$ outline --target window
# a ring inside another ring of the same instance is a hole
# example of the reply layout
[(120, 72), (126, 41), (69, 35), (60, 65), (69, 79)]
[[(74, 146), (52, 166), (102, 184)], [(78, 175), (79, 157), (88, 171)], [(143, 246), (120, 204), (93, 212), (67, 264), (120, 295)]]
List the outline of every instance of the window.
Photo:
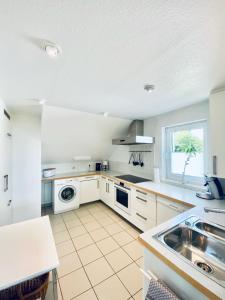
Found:
[(198, 185), (203, 183), (203, 178), (206, 171), (207, 154), (206, 151), (207, 140), (206, 136), (206, 120), (197, 122), (180, 125), (165, 128), (165, 163), (164, 161), (165, 169), (165, 175), (166, 179), (173, 180), (181, 183), (182, 184)]

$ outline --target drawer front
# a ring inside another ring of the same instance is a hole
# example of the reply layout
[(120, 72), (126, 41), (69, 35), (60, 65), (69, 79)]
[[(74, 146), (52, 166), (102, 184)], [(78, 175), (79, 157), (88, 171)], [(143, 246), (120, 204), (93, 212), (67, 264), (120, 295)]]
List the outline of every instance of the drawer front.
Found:
[(155, 220), (156, 218), (156, 196), (153, 194), (142, 194), (138, 192), (136, 192), (136, 196), (134, 198), (133, 203), (134, 201), (133, 206), (134, 210), (135, 210)]
[(134, 225), (138, 227), (140, 230), (145, 231), (155, 226), (156, 225), (156, 221), (148, 216), (147, 214), (136, 210), (134, 212), (133, 219)]

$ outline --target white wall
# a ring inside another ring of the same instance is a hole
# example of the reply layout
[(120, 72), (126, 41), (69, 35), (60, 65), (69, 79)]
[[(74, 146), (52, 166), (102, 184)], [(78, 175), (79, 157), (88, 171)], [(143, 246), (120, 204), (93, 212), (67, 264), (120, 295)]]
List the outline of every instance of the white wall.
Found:
[(112, 170), (139, 175), (151, 178), (153, 167), (153, 153), (148, 153), (144, 154), (144, 160), (145, 164), (143, 168), (136, 166), (128, 165), (130, 152), (129, 154), (129, 149), (144, 150), (151, 150), (152, 146), (137, 146), (120, 146), (112, 145), (112, 138), (116, 138), (126, 136), (128, 132), (128, 128), (132, 120), (111, 117), (105, 118), (101, 115), (94, 114), (56, 107), (48, 106), (44, 106), (42, 121), (42, 168), (56, 167), (56, 173), (75, 172), (85, 171), (89, 169), (89, 161), (83, 162), (78, 161), (74, 162), (72, 158), (75, 156), (91, 156), (91, 170), (94, 170), (96, 161), (106, 159), (110, 161), (110, 166)]
[(145, 135), (151, 135), (155, 136), (154, 155), (154, 166), (157, 167), (162, 168), (162, 151), (163, 139), (162, 137), (163, 129), (168, 126), (185, 123), (186, 122), (190, 122), (200, 120), (204, 120), (202, 119), (208, 120), (208, 116), (209, 104), (207, 100), (198, 104), (189, 106), (178, 110), (172, 111), (171, 112), (146, 119), (144, 123), (144, 129)]
[(78, 156), (90, 156), (92, 161), (95, 161), (108, 158), (112, 151), (112, 138), (122, 136), (127, 133), (128, 127), (131, 121), (126, 119), (115, 118), (111, 117), (105, 118), (101, 115), (93, 114), (69, 109), (65, 109), (60, 107), (44, 106), (42, 121), (42, 163), (44, 166), (51, 164), (58, 166), (62, 172), (64, 165), (68, 172), (70, 168), (75, 167), (74, 171), (79, 171), (84, 168), (87, 167), (89, 162), (83, 165), (73, 161), (73, 157)]
[(13, 182), (13, 221), (15, 222), (40, 216), (41, 214), (41, 119), (40, 115), (24, 113), (19, 112), (14, 114), (12, 117), (12, 160), (13, 172), (12, 176)]

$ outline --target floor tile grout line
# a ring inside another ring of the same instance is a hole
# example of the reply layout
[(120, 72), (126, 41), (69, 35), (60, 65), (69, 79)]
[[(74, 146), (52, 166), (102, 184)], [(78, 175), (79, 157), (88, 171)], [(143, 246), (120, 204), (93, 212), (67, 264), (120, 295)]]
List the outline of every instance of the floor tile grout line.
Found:
[[(111, 237), (115, 241), (117, 245), (125, 251), (131, 259), (135, 262), (137, 260), (135, 260), (131, 257), (130, 256), (125, 249), (122, 248), (138, 239), (136, 239), (133, 237), (132, 236), (133, 241), (129, 241), (129, 242), (123, 245), (120, 245), (115, 239), (112, 234), (111, 236), (108, 232), (109, 236), (109, 237), (107, 237), (100, 240), (96, 242), (92, 237), (89, 232), (84, 233), (75, 237), (72, 237), (69, 232), (68, 232), (71, 238), (69, 239), (71, 239), (76, 251), (78, 251), (85, 248), (90, 245), (85, 246), (80, 249), (77, 250), (75, 245), (73, 241), (74, 238), (79, 237), (86, 234), (89, 234), (91, 238), (93, 241), (92, 245), (93, 244), (97, 244), (96, 245), (103, 255), (105, 255), (98, 246), (97, 243), (103, 241), (103, 240), (108, 238)], [(108, 254), (114, 251), (113, 249), (111, 252), (107, 253)], [(59, 245), (64, 242), (60, 242), (62, 243), (56, 244)], [(114, 235), (117, 234), (116, 232)], [(140, 256), (138, 259), (141, 258)], [(118, 233), (120, 233), (119, 231)]]
[[(109, 236), (102, 239), (98, 241), (94, 241), (91, 235), (90, 234), (91, 231), (87, 231), (87, 232), (75, 237), (72, 238), (72, 237), (66, 224), (66, 221), (62, 218), (61, 218), (66, 228), (65, 232), (67, 231), (69, 235), (70, 239), (59, 243), (60, 244), (56, 244), (59, 245), (64, 242), (69, 241), (71, 240), (75, 249), (73, 250), (76, 250), (71, 253), (75, 252), (76, 252), (82, 266), (79, 268), (61, 277), (60, 278), (61, 278), (73, 272), (82, 268), (84, 269), (86, 275), (97, 298), (98, 298), (95, 292), (94, 287), (100, 284), (111, 277), (115, 275), (117, 276), (117, 277), (128, 292), (131, 296), (132, 298), (132, 295), (120, 279), (117, 274), (117, 273), (121, 271), (133, 263), (138, 267), (137, 260), (139, 260), (142, 256), (135, 260), (131, 257), (130, 256), (123, 247), (137, 240), (137, 238), (136, 238), (127, 232), (128, 228), (124, 228), (118, 224), (118, 221), (116, 220), (111, 219), (109, 215), (109, 217), (113, 222), (112, 224), (116, 224), (120, 226), (122, 230), (117, 233), (123, 232), (123, 231), (130, 235), (133, 240), (123, 245), (120, 245), (112, 236), (118, 233), (110, 234), (108, 231)], [(73, 238), (75, 238), (83, 235), (85, 234), (89, 234), (89, 235), (93, 241), (93, 242), (103, 255), (101, 257), (85, 265), (83, 265), (83, 264), (78, 253), (78, 251), (91, 245), (84, 246), (84, 247), (78, 250), (77, 250), (73, 241)], [(112, 275), (100, 282), (94, 286), (92, 284), (86, 272), (85, 267), (86, 266), (95, 261), (104, 257), (111, 268), (113, 273)], [(116, 272), (114, 270), (112, 266), (108, 260), (107, 261), (106, 255), (107, 255), (117, 250), (121, 249), (131, 258), (132, 262), (123, 268)], [(118, 246), (118, 248), (113, 250), (108, 253), (104, 254), (100, 249), (97, 244), (98, 243), (110, 237), (111, 236)], [(111, 225), (111, 224), (105, 225), (105, 226), (100, 223), (96, 220), (96, 221), (100, 226), (101, 227), (92, 231), (94, 231), (104, 227), (104, 230), (106, 226)], [(80, 220), (82, 225), (84, 226), (84, 223)], [(128, 224), (131, 228), (132, 229), (133, 228), (128, 222)], [(141, 289), (134, 294), (135, 296)], [(80, 294), (73, 298), (74, 299), (80, 295)], [(59, 278), (58, 279), (58, 281), (59, 285), (60, 285)], [(80, 225), (78, 225), (73, 227), (72, 228), (76, 227)], [(124, 221), (122, 218), (120, 220)], [(78, 217), (77, 215), (78, 219), (81, 219)], [(68, 255), (72, 253), (66, 254)], [(60, 291), (61, 289), (61, 285), (60, 287)], [(62, 290), (61, 293), (62, 295)]]

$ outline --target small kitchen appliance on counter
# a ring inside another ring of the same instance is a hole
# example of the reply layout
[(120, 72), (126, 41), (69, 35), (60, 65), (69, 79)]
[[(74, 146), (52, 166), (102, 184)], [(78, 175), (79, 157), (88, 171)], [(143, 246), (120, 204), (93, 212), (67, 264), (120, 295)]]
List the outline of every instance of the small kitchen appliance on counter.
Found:
[(56, 168), (45, 168), (47, 169), (43, 169), (43, 177), (46, 178), (55, 176), (56, 172)]
[(198, 197), (206, 200), (219, 199), (223, 199), (224, 197), (224, 195), (222, 187), (220, 182), (218, 178), (214, 177), (208, 177), (206, 174), (205, 177), (205, 182), (204, 186), (207, 186), (207, 192), (197, 192), (196, 195)]
[(101, 171), (102, 168), (102, 164), (100, 162), (96, 162), (95, 167), (96, 172), (97, 171)]
[(106, 159), (105, 161), (102, 161), (102, 170), (104, 171), (108, 171), (109, 169), (109, 163)]

